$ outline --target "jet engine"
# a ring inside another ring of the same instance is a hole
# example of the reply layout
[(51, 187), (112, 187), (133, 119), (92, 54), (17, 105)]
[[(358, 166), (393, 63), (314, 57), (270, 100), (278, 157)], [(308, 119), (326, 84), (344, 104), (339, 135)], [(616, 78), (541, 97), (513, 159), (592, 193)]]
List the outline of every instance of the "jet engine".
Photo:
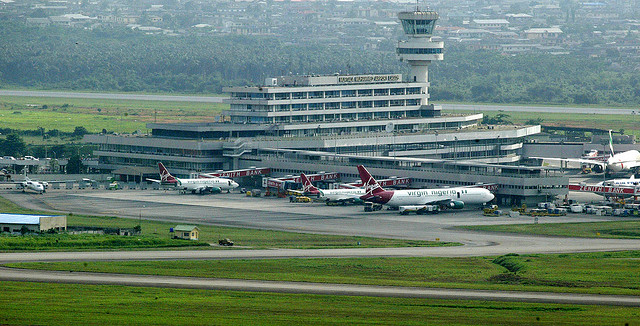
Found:
[(600, 173), (604, 172), (603, 166), (598, 164), (594, 165), (593, 164), (592, 171), (596, 173)]
[(460, 201), (451, 201), (446, 204), (447, 208), (454, 209), (460, 209), (464, 208), (464, 202)]

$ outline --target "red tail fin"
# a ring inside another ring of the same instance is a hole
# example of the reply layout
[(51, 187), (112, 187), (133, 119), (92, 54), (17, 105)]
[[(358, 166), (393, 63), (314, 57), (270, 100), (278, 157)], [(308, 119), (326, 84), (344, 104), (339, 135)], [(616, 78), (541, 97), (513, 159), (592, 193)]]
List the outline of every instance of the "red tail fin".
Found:
[(304, 193), (310, 193), (314, 194), (319, 192), (319, 190), (314, 186), (312, 184), (308, 178), (304, 173), (301, 173), (300, 178), (301, 176), (301, 180), (303, 187), (303, 189), (302, 189)]
[(158, 163), (160, 178), (162, 183), (163, 182), (172, 183), (176, 183), (177, 181), (169, 172), (161, 162)]
[(384, 190), (366, 169), (363, 165), (359, 165), (357, 166), (363, 185), (365, 189), (366, 194), (375, 194), (384, 191)]

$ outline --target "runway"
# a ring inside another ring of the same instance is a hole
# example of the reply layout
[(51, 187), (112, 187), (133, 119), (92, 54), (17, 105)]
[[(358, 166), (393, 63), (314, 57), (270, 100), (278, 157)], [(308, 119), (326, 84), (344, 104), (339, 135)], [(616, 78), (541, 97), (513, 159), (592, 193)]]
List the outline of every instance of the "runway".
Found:
[(156, 101), (194, 102), (213, 103), (221, 103), (225, 97), (203, 96), (171, 95), (142, 94), (120, 93), (99, 93), (52, 91), (11, 90), (0, 90), (0, 96), (42, 97), (67, 98), (102, 99), (117, 100), (133, 100)]

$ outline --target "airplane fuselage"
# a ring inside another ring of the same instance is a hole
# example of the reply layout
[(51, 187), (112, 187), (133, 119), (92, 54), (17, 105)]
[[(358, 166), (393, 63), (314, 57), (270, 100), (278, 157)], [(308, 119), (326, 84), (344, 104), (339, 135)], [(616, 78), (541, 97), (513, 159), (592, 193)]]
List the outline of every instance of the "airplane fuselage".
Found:
[(428, 189), (406, 190), (384, 191), (377, 194), (370, 201), (395, 207), (407, 205), (423, 205), (442, 202), (453, 201), (458, 201), (462, 202), (466, 205), (471, 204), (483, 204), (492, 200), (495, 196), (486, 189), (482, 188), (445, 188), (441, 189)]
[(355, 189), (327, 189), (319, 190), (318, 198), (323, 200), (330, 201), (338, 201), (353, 200), (360, 199), (358, 198), (366, 193), (364, 189), (357, 188)]
[(36, 182), (32, 181), (28, 180), (30, 181), (25, 181), (21, 184), (23, 191), (28, 190), (26, 189), (34, 191), (38, 193), (42, 193), (46, 192), (44, 184), (40, 182)]
[(205, 189), (209, 189), (230, 190), (238, 187), (238, 184), (232, 180), (228, 179), (220, 178), (214, 178), (192, 179), (181, 179), (175, 178), (178, 180), (177, 187), (182, 190), (189, 191), (201, 191)]
[(607, 168), (612, 171), (615, 172), (627, 171), (640, 165), (640, 152), (636, 150), (632, 150), (624, 152), (611, 156), (607, 161)]
[(616, 179), (606, 180), (602, 182), (597, 183), (598, 186), (603, 186), (624, 187), (635, 187), (640, 185), (640, 179), (630, 178), (628, 179)]

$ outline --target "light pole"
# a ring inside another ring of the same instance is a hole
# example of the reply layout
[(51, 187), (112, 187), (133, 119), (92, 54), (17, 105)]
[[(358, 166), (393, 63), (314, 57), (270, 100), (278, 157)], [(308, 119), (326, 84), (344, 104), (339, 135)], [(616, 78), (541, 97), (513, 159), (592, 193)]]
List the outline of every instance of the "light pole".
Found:
[(140, 207), (139, 216), (139, 222), (138, 226), (140, 227), (140, 233), (141, 231), (141, 214), (142, 208), (143, 210), (146, 206), (147, 205), (142, 205), (141, 209)]
[(438, 133), (439, 132), (435, 131), (435, 140), (436, 148), (435, 155), (436, 153), (436, 158), (438, 158), (438, 146), (439, 148), (438, 141)]
[(454, 161), (458, 160), (457, 159), (457, 143), (458, 139), (457, 136), (454, 136)]

